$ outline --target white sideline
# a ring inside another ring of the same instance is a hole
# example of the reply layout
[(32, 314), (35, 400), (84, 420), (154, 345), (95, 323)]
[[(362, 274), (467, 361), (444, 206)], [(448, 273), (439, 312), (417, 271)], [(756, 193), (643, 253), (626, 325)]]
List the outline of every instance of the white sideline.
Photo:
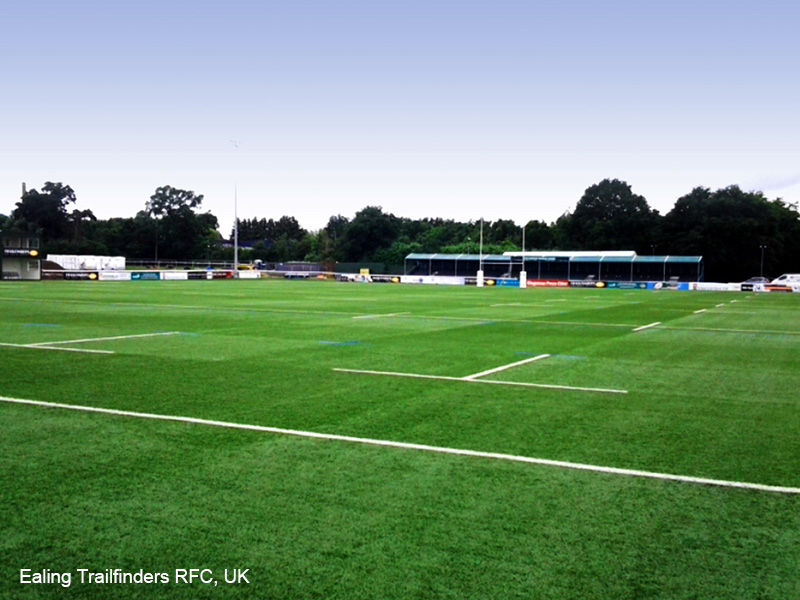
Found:
[(60, 341), (42, 342), (30, 344), (26, 346), (37, 347), (49, 346), (51, 345), (62, 344), (85, 343), (90, 342), (115, 340), (137, 338), (144, 337), (163, 336), (180, 334), (180, 332), (158, 332), (154, 333), (139, 334), (103, 337)]
[(90, 349), (53, 347), (36, 344), (22, 344), (0, 343), (0, 346), (9, 347), (25, 348), (41, 350), (45, 350), (66, 351), (86, 353), (107, 354), (114, 354), (114, 351)]
[(352, 319), (366, 319), (386, 317), (392, 317), (406, 315), (411, 314), (408, 312), (400, 312), (398, 313), (374, 314), (361, 315), (353, 316)]
[(513, 363), (464, 377), (462, 378), (465, 380), (472, 380), (517, 366), (536, 361), (549, 357), (549, 354), (542, 354), (537, 356), (536, 356)]
[(655, 322), (653, 323), (635, 328), (631, 331), (636, 332), (644, 330), (655, 327), (661, 324), (661, 322)]
[(410, 373), (377, 371), (340, 368), (333, 368), (332, 370), (337, 372), (385, 376), (440, 380), (484, 384), (504, 385), (513, 386), (538, 388), (603, 393), (628, 394), (626, 390), (596, 388), (567, 386), (550, 384), (543, 384), (494, 380), (470, 379), (463, 377), (442, 376)]
[(11, 403), (64, 409), (144, 419), (178, 422), (201, 425), (288, 435), (301, 437), (422, 451), (523, 463), (600, 473), (696, 484), (787, 494), (800, 494), (800, 488), (721, 480), (585, 464), (522, 456), (391, 441), (303, 431), (178, 416), (162, 415), (93, 407), (5, 397), (0, 396), (0, 401)]

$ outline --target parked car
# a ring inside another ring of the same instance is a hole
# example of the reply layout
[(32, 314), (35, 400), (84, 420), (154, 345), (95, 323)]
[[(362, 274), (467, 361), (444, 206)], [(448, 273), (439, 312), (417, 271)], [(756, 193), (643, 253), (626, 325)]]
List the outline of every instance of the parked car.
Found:
[(800, 283), (800, 274), (790, 273), (788, 274), (784, 274), (773, 280), (771, 282), (772, 285), (789, 285), (793, 283)]
[(763, 277), (752, 277), (741, 283), (746, 284), (766, 284), (770, 283), (770, 282), (769, 278)]

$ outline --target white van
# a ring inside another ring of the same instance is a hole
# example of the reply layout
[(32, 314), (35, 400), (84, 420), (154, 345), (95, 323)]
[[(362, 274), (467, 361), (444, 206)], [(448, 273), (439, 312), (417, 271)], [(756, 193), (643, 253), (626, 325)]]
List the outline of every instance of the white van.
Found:
[(772, 285), (789, 285), (793, 283), (797, 284), (800, 283), (800, 274), (791, 274), (784, 274), (773, 280), (771, 282)]

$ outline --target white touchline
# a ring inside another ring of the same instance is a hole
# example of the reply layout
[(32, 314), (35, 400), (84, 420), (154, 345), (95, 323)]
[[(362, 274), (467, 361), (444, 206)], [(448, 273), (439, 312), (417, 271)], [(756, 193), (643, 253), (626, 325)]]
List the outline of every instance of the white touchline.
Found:
[(664, 329), (679, 331), (696, 332), (713, 332), (732, 333), (736, 334), (743, 333), (753, 334), (774, 335), (795, 336), (800, 335), (800, 331), (762, 330), (738, 329), (721, 328), (701, 327), (690, 327), (668, 326), (663, 326)]
[(461, 377), (441, 376), (421, 374), (367, 370), (363, 370), (340, 368), (333, 368), (332, 370), (337, 372), (384, 376), (450, 381), (483, 384), (505, 385), (512, 386), (576, 391), (589, 392), (623, 394), (627, 394), (627, 390), (581, 387), (567, 386), (561, 385), (506, 381), (477, 379), (469, 379)]
[(632, 331), (636, 332), (655, 327), (661, 324), (661, 322), (655, 322), (653, 323), (635, 328)]
[(7, 347), (27, 348), (31, 349), (42, 350), (67, 351), (85, 353), (108, 354), (114, 354), (114, 351), (90, 349), (69, 348), (42, 346), (44, 345), (24, 344), (0, 343), (0, 346)]
[(401, 312), (399, 313), (375, 314), (353, 316), (353, 319), (365, 319), (385, 317), (392, 317), (410, 314), (409, 312)]
[(318, 439), (438, 453), (523, 463), (600, 473), (706, 485), (787, 494), (800, 494), (800, 488), (767, 485), (755, 483), (731, 481), (594, 465), (506, 454), (392, 441), (269, 427), (180, 416), (163, 415), (137, 412), (6, 397), (0, 396), (0, 401), (17, 404), (39, 406), (136, 418), (158, 420), (279, 434)]
[(696, 314), (698, 314), (703, 313), (707, 311), (707, 309), (700, 309), (693, 312)]
[(90, 342), (115, 340), (137, 338), (144, 337), (163, 336), (180, 334), (180, 332), (158, 332), (154, 333), (139, 334), (104, 337), (60, 341), (42, 342), (27, 345), (33, 347), (40, 347), (61, 344), (86, 343)]
[(479, 378), (483, 376), (498, 372), (521, 365), (543, 359), (549, 357), (549, 354), (543, 354), (526, 359), (513, 363), (478, 373), (464, 377), (465, 380), (471, 380)]

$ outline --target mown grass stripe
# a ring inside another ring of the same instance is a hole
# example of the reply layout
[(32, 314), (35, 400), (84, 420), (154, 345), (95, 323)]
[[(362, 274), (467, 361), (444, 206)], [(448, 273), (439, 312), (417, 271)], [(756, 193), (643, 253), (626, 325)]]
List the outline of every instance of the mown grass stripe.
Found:
[(427, 445), (313, 432), (203, 419), (191, 417), (154, 414), (103, 408), (6, 397), (0, 396), (0, 401), (9, 403), (88, 412), (143, 419), (147, 419), (270, 433), (309, 438), (403, 449), (515, 462), (614, 475), (645, 478), (667, 481), (786, 494), (800, 494), (800, 488), (768, 485), (755, 483), (731, 481), (594, 465), (514, 455)]
[(338, 372), (383, 376), (452, 381), (466, 383), (489, 384), (561, 390), (602, 393), (627, 394), (627, 390), (569, 386), (563, 385), (495, 380), (474, 379), (463, 377), (442, 376), (423, 374), (366, 370), (339, 368), (331, 369)]

